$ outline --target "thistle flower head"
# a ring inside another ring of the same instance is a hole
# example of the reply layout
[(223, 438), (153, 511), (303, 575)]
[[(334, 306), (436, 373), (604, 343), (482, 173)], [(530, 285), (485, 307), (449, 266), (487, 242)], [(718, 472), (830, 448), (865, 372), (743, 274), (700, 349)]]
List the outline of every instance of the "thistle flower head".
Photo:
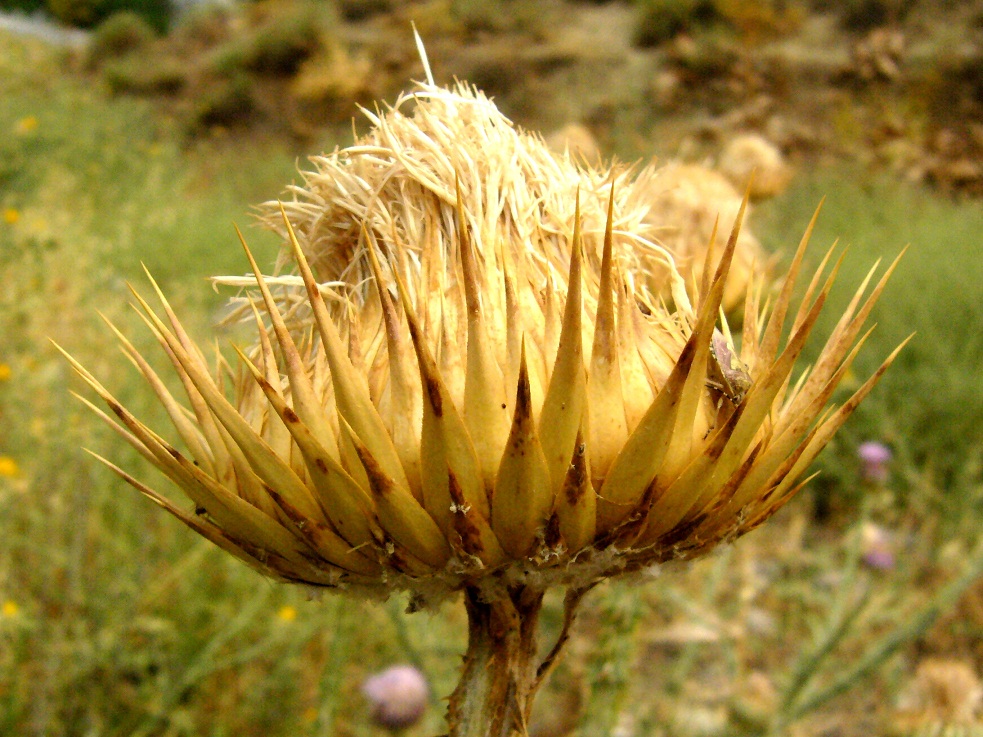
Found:
[[(74, 365), (117, 416), (106, 420), (194, 501), (187, 510), (113, 466), (123, 477), (197, 532), (264, 573), (282, 580), (386, 594), (401, 587), (428, 601), (467, 586), (588, 582), (677, 558), (697, 556), (760, 525), (795, 493), (811, 461), (876, 382), (894, 355), (845, 404), (828, 404), (863, 340), (859, 332), (886, 281), (862, 285), (811, 369), (793, 376), (793, 368), (829, 292), (837, 268), (824, 278), (828, 255), (796, 306), (791, 304), (808, 232), (769, 311), (759, 301), (760, 289), (748, 289), (742, 334), (733, 335), (719, 315), (740, 230), (742, 211), (726, 244), (713, 248), (691, 297), (670, 253), (657, 246), (645, 198), (654, 169), (588, 169), (550, 153), (541, 139), (518, 130), (481, 94), (463, 85), (449, 90), (426, 83), (385, 111), (367, 113), (374, 129), (349, 148), (313, 159), (314, 169), (287, 199), (261, 207), (262, 218), (285, 242), (276, 276), (264, 277), (247, 249), (253, 276), (219, 281), (252, 288), (239, 304), (255, 325), (256, 343), (239, 354), (237, 370), (220, 360), (214, 371), (159, 292), (160, 313), (135, 297), (182, 381), (186, 399), (174, 398), (148, 363), (120, 333), (123, 347), (167, 409), (181, 448), (137, 420), (89, 371)], [(671, 308), (654, 293), (669, 288)]]

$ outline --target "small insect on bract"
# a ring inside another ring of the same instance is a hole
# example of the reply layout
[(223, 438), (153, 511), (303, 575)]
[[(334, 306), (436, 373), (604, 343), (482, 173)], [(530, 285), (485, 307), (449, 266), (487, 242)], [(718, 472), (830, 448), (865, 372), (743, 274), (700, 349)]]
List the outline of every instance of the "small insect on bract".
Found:
[(718, 392), (735, 406), (739, 405), (744, 399), (752, 384), (752, 379), (747, 367), (736, 355), (731, 344), (720, 330), (715, 328), (711, 339), (710, 354), (706, 384), (710, 388)]

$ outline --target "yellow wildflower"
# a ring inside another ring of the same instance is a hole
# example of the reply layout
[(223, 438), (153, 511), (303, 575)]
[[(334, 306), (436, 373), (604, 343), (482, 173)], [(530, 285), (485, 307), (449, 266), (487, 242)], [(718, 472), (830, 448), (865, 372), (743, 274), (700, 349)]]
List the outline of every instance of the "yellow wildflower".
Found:
[(12, 478), (19, 475), (20, 471), (18, 465), (14, 459), (8, 456), (0, 456), (0, 477), (5, 477)]
[(5, 600), (0, 608), (0, 617), (5, 618), (14, 618), (19, 614), (20, 608), (18, 604), (11, 600)]
[(15, 125), (15, 131), (17, 134), (24, 135), (34, 132), (38, 126), (38, 118), (32, 115), (19, 119)]
[(11, 367), (6, 363), (0, 363), (0, 382), (9, 380), (11, 376), (12, 372)]
[(13, 208), (6, 208), (3, 212), (3, 218), (5, 223), (9, 225), (16, 224), (20, 219), (20, 213), (17, 209)]
[(297, 612), (296, 608), (290, 605), (284, 605), (277, 613), (277, 619), (284, 622), (293, 622), (297, 616)]

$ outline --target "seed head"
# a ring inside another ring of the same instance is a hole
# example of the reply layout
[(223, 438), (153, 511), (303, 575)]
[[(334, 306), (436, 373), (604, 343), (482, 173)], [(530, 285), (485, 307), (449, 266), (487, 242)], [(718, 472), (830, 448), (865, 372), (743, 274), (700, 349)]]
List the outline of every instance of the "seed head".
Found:
[(893, 266), (866, 296), (868, 276), (810, 369), (793, 376), (793, 367), (826, 299), (837, 269), (824, 278), (829, 253), (796, 307), (791, 303), (812, 223), (769, 310), (760, 305), (761, 288), (746, 289), (743, 330), (736, 336), (719, 317), (740, 232), (743, 206), (726, 245), (710, 248), (698, 283), (687, 285), (671, 254), (656, 244), (645, 197), (653, 169), (592, 169), (551, 153), (540, 138), (517, 130), (481, 93), (462, 85), (448, 90), (427, 83), (386, 110), (366, 113), (374, 128), (351, 147), (318, 158), (286, 200), (261, 206), (261, 217), (285, 242), (275, 277), (263, 277), (247, 247), (252, 276), (218, 281), (251, 288), (238, 308), (255, 325), (256, 343), (239, 353), (239, 369), (210, 365), (159, 292), (160, 315), (134, 292), (148, 323), (181, 379), (188, 399), (181, 404), (121, 333), (118, 339), (168, 411), (180, 448), (136, 419), (84, 367), (72, 362), (117, 417), (102, 416), (194, 501), (188, 511), (111, 464), (120, 475), (189, 526), (257, 569), (278, 579), (385, 595), (401, 587), (430, 602), (465, 586), (579, 583), (701, 554), (758, 526), (792, 497), (815, 456), (875, 384), (893, 356), (839, 408), (828, 402), (862, 344), (861, 329)]

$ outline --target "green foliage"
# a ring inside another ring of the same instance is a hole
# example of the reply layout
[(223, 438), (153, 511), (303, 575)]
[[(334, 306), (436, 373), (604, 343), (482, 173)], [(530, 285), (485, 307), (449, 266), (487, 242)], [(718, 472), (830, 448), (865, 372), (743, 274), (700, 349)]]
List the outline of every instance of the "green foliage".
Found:
[(211, 66), (216, 71), (229, 76), (244, 71), (273, 76), (288, 76), (296, 73), (302, 63), (317, 52), (328, 35), (322, 23), (322, 9), (309, 2), (301, 2), (287, 7), (280, 12), (272, 13), (247, 31), (228, 40), (213, 52)]
[(136, 55), (128, 55), (122, 58), (111, 60), (103, 66), (102, 75), (110, 91), (115, 94), (135, 94), (156, 95), (177, 93), (186, 85), (188, 73), (186, 66), (177, 60), (167, 58), (158, 60), (151, 64), (146, 58)]
[(153, 28), (143, 17), (132, 11), (123, 11), (112, 15), (99, 25), (94, 31), (87, 48), (90, 64), (96, 65), (105, 59), (116, 58), (138, 51), (146, 47), (156, 35)]
[(84, 28), (94, 27), (115, 14), (126, 11), (132, 12), (139, 15), (156, 30), (161, 32), (167, 29), (170, 23), (173, 9), (170, 0), (46, 0), (47, 10), (57, 19), (64, 24)]
[(33, 13), (44, 9), (46, 4), (46, 0), (0, 0), (0, 9), (7, 11), (11, 11), (29, 13)]
[(227, 78), (218, 79), (207, 88), (196, 102), (193, 117), (193, 126), (200, 127), (221, 126), (226, 127), (245, 122), (253, 112), (255, 105), (251, 91), (252, 83), (249, 77), (240, 73)]
[(258, 73), (277, 75), (290, 75), (296, 72), (300, 65), (317, 50), (320, 36), (315, 14), (309, 10), (283, 18), (279, 17), (260, 28), (251, 39), (244, 55), (244, 63), (247, 68)]
[(600, 593), (591, 613), (597, 620), (597, 639), (586, 662), (587, 680), (590, 690), (588, 701), (590, 708), (583, 711), (580, 718), (580, 733), (586, 735), (608, 735), (616, 733), (620, 717), (630, 708), (631, 683), (635, 672), (635, 656), (639, 648), (638, 635), (647, 609), (644, 592), (637, 588), (626, 587), (617, 583), (608, 583)]
[[(192, 48), (196, 55), (193, 70), (188, 73), (185, 126), (193, 134), (204, 128), (237, 126), (249, 122), (295, 131), (306, 127), (298, 118), (301, 107), (296, 104), (299, 92), (316, 97), (318, 70), (326, 70), (334, 83), (333, 96), (342, 103), (346, 122), (350, 119), (353, 102), (364, 90), (365, 70), (344, 62), (348, 57), (335, 38), (336, 11), (333, 5), (305, 0), (293, 3), (267, 0), (241, 10), (234, 24), (220, 11), (195, 14), (175, 29), (173, 49)], [(323, 125), (326, 119), (320, 118), (317, 123)]]

